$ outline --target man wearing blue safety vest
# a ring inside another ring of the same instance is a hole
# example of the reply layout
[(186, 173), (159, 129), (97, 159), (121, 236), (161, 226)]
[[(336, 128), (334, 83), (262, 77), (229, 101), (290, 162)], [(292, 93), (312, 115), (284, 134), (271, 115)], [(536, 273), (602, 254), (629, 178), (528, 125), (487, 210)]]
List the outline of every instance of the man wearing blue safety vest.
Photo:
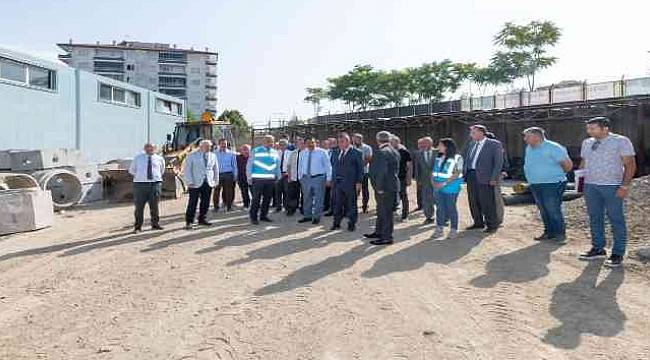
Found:
[(271, 135), (265, 135), (262, 146), (255, 147), (249, 157), (246, 168), (248, 181), (251, 186), (252, 192), (252, 202), (250, 208), (250, 219), (252, 224), (258, 224), (258, 214), (259, 216), (259, 221), (272, 222), (268, 217), (269, 206), (273, 195), (274, 183), (281, 178), (280, 160), (277, 152), (273, 147), (275, 138)]

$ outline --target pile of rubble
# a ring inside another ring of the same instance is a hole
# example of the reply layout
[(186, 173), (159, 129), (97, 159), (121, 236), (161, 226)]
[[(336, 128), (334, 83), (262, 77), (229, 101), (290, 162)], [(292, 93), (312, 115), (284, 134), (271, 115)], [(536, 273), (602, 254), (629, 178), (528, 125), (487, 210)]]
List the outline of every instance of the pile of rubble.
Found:
[[(628, 248), (632, 254), (641, 249), (650, 247), (650, 210), (650, 176), (636, 178), (631, 184), (628, 196), (625, 202), (626, 212), (626, 219), (628, 227)], [(564, 203), (564, 212), (567, 224), (567, 228), (574, 231), (589, 232), (589, 222), (584, 197), (576, 200)], [(611, 238), (611, 234), (609, 224), (606, 227), (608, 242)], [(640, 255), (645, 252), (642, 251), (638, 254)]]

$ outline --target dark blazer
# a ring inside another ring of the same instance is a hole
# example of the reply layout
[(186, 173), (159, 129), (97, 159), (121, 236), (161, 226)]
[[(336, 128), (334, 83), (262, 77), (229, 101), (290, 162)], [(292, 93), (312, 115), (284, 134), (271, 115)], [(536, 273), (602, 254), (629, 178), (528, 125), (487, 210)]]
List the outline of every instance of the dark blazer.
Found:
[(343, 157), (339, 160), (339, 156), (342, 150), (339, 150), (334, 157), (334, 152), (331, 159), (332, 163), (332, 178), (335, 184), (340, 184), (343, 186), (353, 186), (358, 183), (362, 182), (364, 173), (363, 168), (364, 165), (361, 152), (351, 147)]
[[(475, 170), (476, 170), (477, 181), (482, 184), (487, 184), (491, 181), (501, 181), (501, 173), (503, 165), (504, 155), (502, 144), (497, 140), (486, 138), (484, 144), (478, 156)], [(466, 177), (470, 164), (471, 160), (469, 157), (471, 151), (475, 144), (475, 141), (470, 141), (466, 147), (463, 155), (464, 163), (463, 173)]]
[[(336, 161), (338, 161), (338, 157), (341, 151), (339, 147), (335, 147), (337, 148), (327, 150), (330, 157), (330, 162), (333, 169)], [(331, 155), (330, 153), (331, 151)]]
[(369, 177), (375, 191), (395, 192), (399, 191), (399, 182), (398, 175), (400, 156), (398, 152), (390, 144), (385, 146), (381, 147), (376, 151), (370, 164)]
[(431, 180), (433, 169), (434, 162), (438, 155), (437, 149), (430, 149), (430, 156), (428, 160), (429, 161), (425, 161), (424, 152), (425, 151), (419, 150), (415, 153), (414, 160), (414, 177), (418, 185), (431, 184)]

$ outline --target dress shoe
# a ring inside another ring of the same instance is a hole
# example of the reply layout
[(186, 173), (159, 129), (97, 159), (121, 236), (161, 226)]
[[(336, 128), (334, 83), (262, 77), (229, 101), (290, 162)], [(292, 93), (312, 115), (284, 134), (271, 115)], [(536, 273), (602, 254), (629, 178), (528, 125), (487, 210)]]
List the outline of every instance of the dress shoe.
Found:
[(251, 219), (251, 224), (256, 225), (260, 224), (258, 223), (260, 222), (256, 219)]
[(329, 229), (332, 231), (339, 230), (341, 228), (340, 224), (333, 224), (331, 228)]
[(298, 219), (298, 223), (305, 223), (310, 222), (313, 220), (310, 218), (304, 217), (306, 218), (303, 218), (299, 220)]
[(333, 212), (329, 211), (330, 212), (326, 212), (324, 215), (325, 217), (329, 217), (333, 216)]
[(260, 217), (260, 221), (264, 222), (268, 222), (269, 223), (273, 222), (270, 218), (266, 217), (262, 217), (261, 219)]
[(363, 207), (362, 210), (363, 213), (367, 213), (368, 212), (368, 208), (367, 207)]
[(485, 226), (481, 225), (474, 224), (468, 227), (466, 227), (466, 230), (472, 230), (483, 229), (484, 227)]
[(158, 224), (154, 224), (156, 225), (152, 225), (151, 228), (153, 230), (163, 230), (164, 228)]
[(295, 214), (295, 210), (288, 210), (286, 213), (287, 216), (290, 217), (294, 215)]
[(533, 238), (533, 240), (538, 241), (548, 240), (549, 238), (548, 234), (545, 232), (540, 235)]
[(138, 227), (136, 227), (135, 229), (134, 227), (133, 233), (138, 233), (142, 232), (142, 229)]
[(312, 222), (312, 224), (317, 225), (320, 223), (320, 219), (313, 219)]
[(379, 238), (379, 235), (375, 233), (370, 233), (366, 234), (363, 234), (364, 237), (367, 238), (375, 239)]
[(198, 221), (198, 225), (203, 226), (210, 226), (213, 224), (205, 220), (200, 220), (202, 221)]
[(214, 207), (213, 210), (213, 212), (218, 213), (219, 211), (219, 207)]
[(351, 232), (354, 232), (356, 229), (356, 227), (354, 223), (349, 223), (351, 224), (348, 224), (347, 230)]
[(189, 223), (187, 223), (184, 228), (186, 230), (193, 230), (194, 228), (193, 224)]
[(493, 233), (497, 232), (497, 228), (492, 228), (488, 227), (483, 230), (484, 233)]
[(374, 240), (370, 241), (370, 244), (375, 245), (389, 245), (394, 243), (395, 242), (391, 239), (377, 239), (379, 240)]
[(423, 225), (429, 225), (434, 223), (434, 219), (427, 218), (429, 219), (425, 219), (425, 222), (424, 220)]

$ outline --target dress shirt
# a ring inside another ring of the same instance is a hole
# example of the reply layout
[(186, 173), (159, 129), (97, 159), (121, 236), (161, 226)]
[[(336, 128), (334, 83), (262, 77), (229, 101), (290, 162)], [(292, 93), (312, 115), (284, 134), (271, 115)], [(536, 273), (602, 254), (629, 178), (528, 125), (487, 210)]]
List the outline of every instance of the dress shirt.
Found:
[[(142, 153), (134, 157), (129, 169), (129, 173), (133, 176), (133, 182), (162, 182), (162, 175), (165, 170), (165, 161), (163, 157), (157, 154), (149, 155)], [(152, 169), (151, 173), (152, 175), (151, 179), (147, 178), (149, 162), (150, 157)]]
[(283, 150), (278, 151), (280, 159), (280, 163), (279, 163), (281, 170), (282, 173), (287, 173), (288, 163), (289, 165), (289, 159), (291, 154), (291, 150), (285, 149)]
[(235, 179), (237, 178), (238, 174), (237, 162), (235, 153), (228, 149), (223, 150), (219, 149), (215, 151), (217, 157), (219, 169), (220, 173), (225, 173), (232, 172)]
[[(477, 149), (470, 149), (470, 153), (468, 155), (473, 158), (471, 158), (467, 160), (471, 160), (471, 163), (469, 165), (469, 169), (473, 169), (472, 170), (476, 169), (477, 160), (480, 153), (485, 142), (486, 138), (483, 138), (483, 139), (479, 141), (474, 143), (473, 146)], [(471, 154), (473, 150), (474, 154)]]
[[(321, 148), (316, 148), (311, 151), (307, 149), (301, 151), (298, 166), (298, 179), (301, 179), (305, 176), (325, 175), (328, 182), (331, 181), (332, 171), (330, 159), (327, 153), (327, 151)], [(311, 164), (309, 164), (310, 153), (311, 155)]]

